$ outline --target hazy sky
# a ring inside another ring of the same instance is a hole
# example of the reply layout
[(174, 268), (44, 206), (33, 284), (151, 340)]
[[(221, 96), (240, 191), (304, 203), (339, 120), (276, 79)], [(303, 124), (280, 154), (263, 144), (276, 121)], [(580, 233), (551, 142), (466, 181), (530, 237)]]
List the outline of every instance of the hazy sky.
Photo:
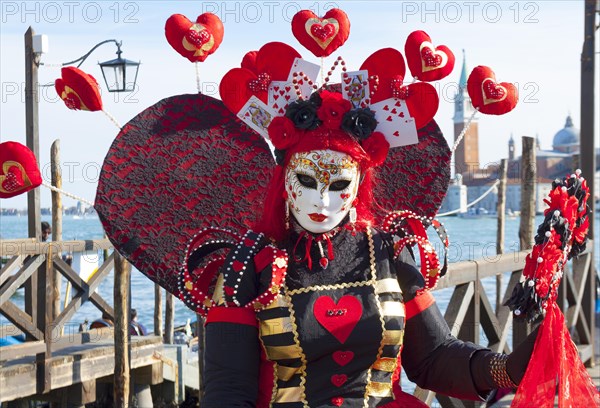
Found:
[[(283, 41), (297, 49), (305, 59), (318, 63), (318, 59), (300, 45), (292, 35), (290, 21), (297, 10), (309, 8), (322, 16), (328, 8), (339, 7), (346, 11), (351, 22), (351, 32), (348, 42), (325, 61), (326, 70), (339, 54), (347, 61), (349, 70), (357, 69), (370, 54), (380, 48), (393, 47), (403, 52), (406, 38), (413, 30), (425, 30), (436, 45), (446, 44), (455, 52), (457, 63), (453, 73), (437, 85), (441, 100), (436, 119), (450, 142), (453, 138), (453, 99), (465, 49), (469, 70), (478, 65), (488, 65), (496, 72), (497, 80), (517, 83), (521, 100), (515, 111), (500, 117), (479, 116), (480, 164), (493, 163), (507, 156), (507, 141), (513, 132), (519, 153), (521, 135), (539, 136), (543, 149), (551, 149), (553, 135), (564, 126), (566, 116), (570, 113), (577, 128), (580, 121), (580, 56), (583, 38), (583, 1), (460, 1), (454, 2), (390, 1), (298, 2), (122, 1), (57, 1), (39, 2), (1, 1), (2, 19), (0, 26), (0, 80), (2, 87), (2, 102), (0, 112), (0, 140), (25, 142), (24, 75), (24, 56), (23, 35), (30, 25), (39, 34), (48, 34), (50, 47), (42, 59), (47, 65), (68, 61), (83, 55), (98, 42), (112, 38), (123, 41), (123, 58), (142, 61), (136, 91), (131, 94), (110, 94), (106, 91), (97, 62), (114, 58), (116, 49), (111, 43), (100, 48), (80, 67), (101, 81), (105, 107), (122, 125), (146, 107), (165, 97), (197, 91), (194, 65), (171, 49), (164, 36), (164, 23), (171, 14), (180, 13), (193, 20), (201, 13), (209, 10), (220, 16), (225, 26), (225, 38), (219, 49), (199, 66), (203, 92), (216, 97), (219, 80), (230, 68), (238, 66), (244, 54), (271, 41)], [(49, 180), (49, 148), (54, 139), (61, 139), (64, 189), (93, 201), (102, 160), (119, 130), (101, 113), (68, 111), (52, 87), (42, 88), (39, 108), (41, 165), (44, 179)], [(45, 66), (40, 68), (40, 84), (52, 83), (60, 74), (60, 68)], [(24, 207), (27, 201), (24, 195), (0, 202), (2, 207)], [(42, 207), (50, 207), (50, 192), (42, 186)], [(74, 200), (64, 199), (65, 206), (74, 205)], [(599, 126), (596, 116), (596, 139)]]

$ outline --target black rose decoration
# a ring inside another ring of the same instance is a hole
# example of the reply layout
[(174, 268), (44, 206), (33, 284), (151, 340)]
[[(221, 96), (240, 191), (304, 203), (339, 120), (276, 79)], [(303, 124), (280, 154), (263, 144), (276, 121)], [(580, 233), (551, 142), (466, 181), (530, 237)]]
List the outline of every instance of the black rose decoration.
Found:
[(315, 130), (321, 123), (317, 116), (317, 106), (311, 100), (298, 100), (289, 104), (285, 116), (291, 120), (297, 128), (307, 130)]
[(360, 140), (363, 140), (370, 136), (374, 131), (378, 124), (373, 111), (368, 108), (360, 108), (349, 111), (345, 114), (342, 122), (341, 127), (344, 131), (348, 132), (356, 137)]

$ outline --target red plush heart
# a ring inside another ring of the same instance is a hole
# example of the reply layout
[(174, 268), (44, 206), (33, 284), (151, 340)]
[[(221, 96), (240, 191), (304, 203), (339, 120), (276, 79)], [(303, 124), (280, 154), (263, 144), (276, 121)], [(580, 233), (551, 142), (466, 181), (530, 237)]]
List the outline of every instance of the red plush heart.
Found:
[(302, 10), (295, 14), (292, 20), (292, 30), (293, 34), (300, 43), (317, 57), (325, 57), (329, 55), (346, 42), (350, 32), (350, 22), (345, 12), (335, 8), (330, 10), (321, 18), (316, 15), (310, 10)]
[(35, 156), (31, 150), (20, 143), (10, 141), (8, 142), (0, 143), (0, 198), (8, 198), (16, 196), (31, 190), (41, 184), (42, 180)]
[(222, 78), (219, 89), (222, 101), (230, 111), (237, 114), (252, 95), (256, 96), (265, 103), (268, 103), (268, 97), (267, 86), (272, 81), (287, 81), (295, 59), (301, 57), (297, 51), (288, 45), (280, 42), (272, 42), (264, 45), (256, 54), (254, 61), (254, 70), (250, 69), (252, 65), (252, 57), (244, 57), (242, 68), (233, 68)]
[(454, 67), (455, 59), (454, 55), (450, 49), (446, 46), (442, 45), (434, 47), (428, 34), (423, 31), (414, 31), (408, 36), (405, 46), (405, 52), (407, 59), (409, 68), (413, 76), (422, 81), (433, 81), (442, 79), (451, 73)]
[[(316, 300), (313, 308), (313, 312), (317, 321), (343, 345), (362, 316), (362, 306), (359, 300), (355, 297), (351, 295), (344, 295), (336, 304), (332, 298), (328, 296), (321, 296)], [(335, 313), (340, 311), (344, 313)]]
[(343, 351), (337, 350), (339, 351), (335, 351), (332, 355), (332, 359), (339, 365), (343, 367), (344, 366), (351, 362), (354, 357), (354, 353), (351, 351)]
[(467, 89), (473, 106), (481, 112), (485, 114), (500, 115), (507, 113), (514, 109), (518, 101), (518, 89), (512, 84), (507, 82), (497, 83), (495, 74), (492, 69), (486, 66), (478, 66), (470, 73), (467, 83)]
[(94, 77), (75, 67), (62, 67), (61, 72), (62, 78), (55, 79), (55, 89), (60, 98), (64, 101), (65, 105), (70, 109), (75, 110), (95, 111), (102, 110), (102, 101), (99, 87), (97, 82)]
[(385, 48), (377, 51), (367, 58), (360, 68), (362, 70), (368, 70), (369, 76), (376, 76), (379, 84), (375, 87), (375, 80), (370, 80), (370, 89), (376, 89), (375, 93), (371, 96), (371, 102), (375, 103), (394, 97), (404, 99), (411, 115), (415, 120), (416, 128), (420, 129), (432, 120), (436, 113), (439, 105), (439, 98), (436, 90), (432, 85), (422, 82), (411, 84), (407, 86), (402, 86), (402, 81), (405, 74), (405, 67), (403, 55), (398, 50), (391, 48)]
[(169, 17), (165, 25), (165, 35), (169, 44), (181, 55), (192, 62), (202, 62), (210, 55), (215, 52), (220, 45), (222, 41), (224, 33), (224, 27), (219, 17), (211, 13), (204, 13), (199, 16), (193, 24), (186, 16), (179, 14), (175, 14)]
[(256, 62), (258, 51), (248, 51), (244, 56), (241, 63), (241, 67), (244, 68), (248, 69), (253, 72), (256, 72)]

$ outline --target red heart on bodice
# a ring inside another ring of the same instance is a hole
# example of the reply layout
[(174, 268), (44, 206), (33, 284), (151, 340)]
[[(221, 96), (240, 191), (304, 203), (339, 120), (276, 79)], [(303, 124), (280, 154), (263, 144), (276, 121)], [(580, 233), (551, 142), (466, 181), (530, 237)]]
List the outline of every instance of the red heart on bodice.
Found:
[(321, 296), (315, 302), (313, 309), (314, 316), (318, 322), (342, 344), (346, 341), (352, 331), (359, 321), (362, 315), (362, 305), (357, 298), (351, 295), (344, 295), (336, 304), (332, 298), (328, 296)]
[(415, 120), (415, 124), (418, 130), (430, 122), (436, 114), (439, 104), (439, 98), (437, 92), (433, 86), (427, 83), (420, 82), (404, 86), (401, 84), (405, 74), (405, 66), (404, 59), (400, 51), (393, 48), (384, 48), (375, 52), (367, 58), (361, 66), (359, 70), (367, 70), (370, 77), (375, 76), (378, 83), (375, 87), (375, 79), (370, 80), (370, 90), (376, 89), (371, 98), (371, 103), (375, 103), (394, 97), (404, 99), (411, 115)]
[(332, 355), (332, 359), (339, 365), (343, 367), (344, 366), (351, 362), (354, 357), (354, 353), (351, 351), (345, 351), (337, 350), (339, 351), (335, 351)]
[(292, 30), (293, 34), (300, 43), (317, 57), (324, 57), (329, 55), (346, 42), (349, 35), (350, 23), (346, 13), (339, 9), (331, 9), (321, 18), (316, 15), (310, 10), (302, 10), (295, 14), (292, 20)]
[(405, 52), (410, 70), (412, 75), (422, 81), (434, 81), (444, 78), (452, 72), (455, 61), (454, 53), (446, 46), (442, 45), (436, 47), (432, 44), (430, 36), (423, 31), (414, 31), (408, 36), (405, 46)]
[(192, 62), (202, 62), (211, 54), (215, 52), (222, 42), (224, 31), (223, 25), (219, 17), (211, 13), (204, 13), (199, 16), (194, 24), (186, 16), (179, 14), (175, 14), (169, 17), (165, 25), (165, 35), (169, 44), (180, 54)]
[(518, 89), (512, 84), (507, 82), (497, 83), (495, 75), (492, 69), (486, 66), (478, 66), (470, 73), (467, 83), (467, 89), (473, 106), (478, 109), (481, 113), (487, 114), (500, 115), (507, 113), (514, 109), (518, 101)]
[(222, 101), (230, 111), (237, 114), (247, 101), (254, 95), (264, 102), (268, 104), (268, 84), (273, 81), (287, 81), (295, 59), (301, 57), (299, 53), (289, 45), (278, 42), (266, 43), (255, 55), (246, 54), (242, 63), (242, 68), (234, 68), (227, 72), (221, 81), (219, 90)]
[(347, 380), (347, 375), (343, 374), (334, 374), (336, 375), (332, 375), (331, 380), (332, 384), (336, 386), (337, 387), (341, 387)]
[(31, 150), (20, 143), (10, 141), (8, 142), (0, 143), (0, 198), (8, 198), (16, 196), (31, 190), (41, 184), (42, 180), (35, 156)]
[(74, 110), (79, 110), (96, 111), (101, 110), (103, 105), (98, 84), (94, 77), (75, 67), (70, 67), (61, 68), (61, 78), (55, 79), (55, 90), (68, 108)]

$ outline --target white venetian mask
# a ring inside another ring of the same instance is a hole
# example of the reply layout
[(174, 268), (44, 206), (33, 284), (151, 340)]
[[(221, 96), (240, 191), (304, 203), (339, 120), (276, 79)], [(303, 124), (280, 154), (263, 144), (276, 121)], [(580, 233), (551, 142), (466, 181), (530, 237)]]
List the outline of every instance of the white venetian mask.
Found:
[(349, 155), (330, 150), (317, 150), (312, 152), (297, 153), (292, 156), (286, 169), (285, 180), (285, 186), (288, 198), (287, 202), (291, 213), (302, 227), (311, 233), (325, 233), (336, 227), (348, 214), (357, 195), (359, 183), (359, 166)]

